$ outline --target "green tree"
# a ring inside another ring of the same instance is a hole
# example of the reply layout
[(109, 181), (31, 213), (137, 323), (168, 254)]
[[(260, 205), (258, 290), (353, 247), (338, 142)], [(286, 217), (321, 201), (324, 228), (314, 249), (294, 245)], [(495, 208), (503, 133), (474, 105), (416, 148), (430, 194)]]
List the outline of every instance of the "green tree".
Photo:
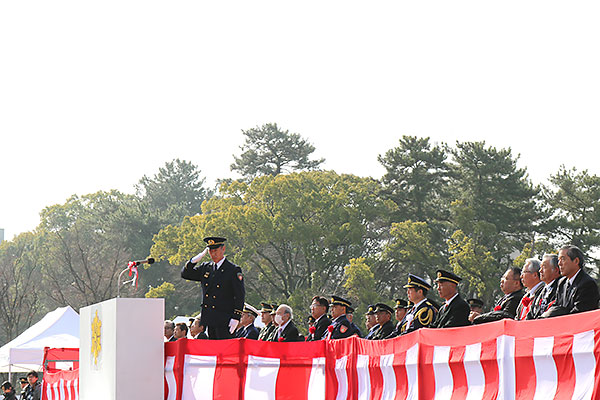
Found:
[[(166, 163), (151, 177), (143, 176), (136, 186), (136, 199), (126, 211), (127, 219), (125, 225), (128, 230), (128, 245), (136, 258), (143, 258), (147, 256), (153, 243), (152, 238), (163, 228), (171, 224), (180, 224), (186, 216), (194, 215), (201, 212), (201, 203), (212, 195), (212, 191), (205, 188), (205, 179), (201, 175), (200, 169), (191, 162), (176, 159)], [(140, 284), (145, 287), (159, 286), (166, 282), (174, 282), (177, 292), (189, 294), (190, 288), (185, 286), (180, 286), (180, 271), (169, 267), (165, 264), (156, 264), (154, 268), (149, 269), (146, 263), (144, 271), (140, 275)], [(176, 312), (171, 308), (171, 302), (166, 302), (166, 312)]]
[[(43, 262), (44, 282), (48, 298), (58, 305), (70, 305), (75, 309), (109, 299), (117, 295), (117, 277), (131, 259), (131, 252), (127, 245), (128, 230), (124, 223), (125, 219), (124, 210), (133, 201), (133, 197), (114, 191), (102, 192), (81, 196), (73, 196), (64, 204), (47, 207), (42, 211), (39, 229), (44, 235), (45, 256)], [(134, 289), (124, 289), (126, 294), (135, 294)]]
[(287, 130), (281, 130), (276, 123), (268, 123), (242, 132), (245, 137), (244, 145), (240, 146), (242, 153), (239, 158), (234, 155), (234, 162), (231, 166), (231, 171), (236, 171), (246, 178), (250, 179), (262, 175), (277, 175), (288, 172), (294, 172), (306, 170), (317, 170), (325, 159), (310, 160), (309, 158), (315, 150), (314, 146), (302, 138), (299, 134), (291, 133)]
[[(180, 226), (169, 226), (156, 235), (152, 253), (156, 257), (167, 257), (171, 265), (179, 265), (204, 247), (202, 237), (209, 235), (222, 235), (228, 238), (227, 252), (242, 268), (246, 277), (246, 287), (249, 298), (288, 301), (304, 290), (303, 295), (328, 294), (339, 292), (348, 260), (365, 255), (375, 244), (384, 228), (383, 217), (391, 211), (391, 205), (380, 197), (381, 186), (373, 179), (315, 171), (257, 178), (249, 183), (238, 181), (222, 184), (219, 195), (203, 203), (203, 213), (186, 219)], [(309, 298), (296, 307), (308, 308)]]
[(501, 269), (511, 264), (510, 254), (521, 249), (524, 243), (533, 240), (536, 229), (536, 223), (541, 216), (536, 201), (539, 189), (533, 186), (527, 177), (526, 170), (517, 167), (517, 159), (513, 157), (510, 149), (499, 149), (485, 146), (485, 142), (459, 142), (453, 152), (454, 162), (453, 166), (455, 178), (452, 187), (457, 196), (451, 207), (453, 226), (488, 249), (501, 267)]
[(423, 222), (414, 222), (409, 220), (398, 223), (393, 223), (390, 230), (391, 239), (386, 244), (382, 254), (382, 259), (377, 271), (379, 290), (385, 292), (388, 298), (394, 298), (404, 293), (403, 287), (406, 283), (409, 272), (424, 278), (434, 276), (437, 269), (443, 267), (446, 263), (446, 259), (438, 254), (432, 249), (431, 242), (432, 235), (427, 223)]
[(574, 168), (570, 170), (561, 165), (560, 170), (549, 178), (550, 185), (544, 188), (543, 195), (548, 216), (543, 226), (547, 236), (555, 243), (558, 248), (565, 244), (573, 244), (581, 248), (586, 254), (589, 261), (588, 266), (597, 271), (600, 260), (594, 257), (600, 247), (600, 177), (589, 174), (587, 170), (579, 172)]
[(13, 339), (21, 332), (30, 326), (34, 319), (43, 308), (42, 301), (44, 297), (44, 291), (39, 285), (41, 274), (41, 266), (39, 261), (42, 257), (39, 251), (39, 236), (32, 233), (24, 233), (17, 236), (11, 241), (4, 241), (0, 243), (0, 324), (5, 342)]
[(146, 298), (161, 298), (165, 299), (165, 309), (166, 315), (176, 316), (178, 310), (175, 309), (177, 301), (177, 298), (175, 285), (169, 282), (163, 282), (160, 286), (156, 287), (150, 286), (148, 291), (145, 295)]
[[(364, 326), (364, 314), (367, 310), (368, 305), (377, 303), (381, 299), (376, 289), (376, 284), (375, 275), (367, 264), (364, 257), (358, 258), (350, 259), (350, 263), (344, 269), (345, 281), (343, 285), (348, 297), (357, 307), (354, 314), (354, 323), (360, 327)], [(390, 302), (386, 299), (382, 300), (389, 304)]]
[(400, 139), (398, 147), (388, 150), (384, 156), (379, 155), (378, 160), (387, 169), (382, 179), (385, 188), (384, 194), (398, 205), (395, 218), (396, 222), (408, 220), (428, 222), (429, 224), (442, 220), (447, 220), (448, 203), (444, 201), (448, 197), (447, 189), (450, 179), (450, 166), (447, 160), (448, 156), (446, 145), (432, 145), (429, 138), (420, 138), (413, 136), (404, 136)]
[(489, 250), (481, 244), (458, 229), (448, 240), (448, 244), (450, 256), (449, 259), (450, 266), (455, 273), (464, 279), (461, 285), (461, 292), (465, 295), (469, 295), (476, 296), (483, 300), (485, 304), (493, 304), (496, 296), (499, 292), (499, 285), (500, 277), (498, 264)]

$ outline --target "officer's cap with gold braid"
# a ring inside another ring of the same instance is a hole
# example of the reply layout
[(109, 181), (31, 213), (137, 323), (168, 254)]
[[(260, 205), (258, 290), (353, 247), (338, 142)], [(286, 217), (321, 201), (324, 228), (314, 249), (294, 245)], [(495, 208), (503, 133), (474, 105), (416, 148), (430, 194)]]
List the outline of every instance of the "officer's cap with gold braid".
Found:
[(273, 306), (270, 304), (265, 302), (261, 302), (261, 308), (260, 312), (262, 312), (271, 313), (273, 310)]
[(374, 305), (369, 305), (365, 314), (366, 315), (375, 315), (376, 311), (375, 313), (376, 306)]
[(276, 309), (277, 311), (278, 305), (276, 304), (271, 304), (272, 312), (271, 310), (271, 315), (275, 315), (276, 313)]
[(408, 283), (403, 287), (406, 288), (419, 288), (427, 290), (431, 290), (431, 285), (421, 277), (412, 274), (408, 274)]
[(394, 309), (403, 309), (410, 308), (409, 302), (403, 299), (396, 299)]
[(209, 249), (215, 249), (219, 247), (224, 245), (227, 239), (222, 237), (207, 237), (202, 240), (208, 245)]
[(258, 315), (258, 311), (256, 308), (249, 304), (245, 303), (244, 305), (243, 312), (246, 313), (253, 315), (255, 317), (259, 316)]
[(445, 281), (451, 282), (457, 284), (457, 286), (462, 279), (453, 273), (448, 271), (443, 270), (439, 269), (441, 270), (437, 270), (437, 275), (436, 282)]
[(352, 303), (348, 300), (338, 296), (332, 295), (330, 302), (331, 305), (339, 305), (347, 307), (351, 307), (352, 305)]
[(389, 314), (393, 314), (394, 312), (392, 308), (388, 305), (383, 303), (377, 303), (376, 306), (376, 313), (381, 312), (388, 312)]

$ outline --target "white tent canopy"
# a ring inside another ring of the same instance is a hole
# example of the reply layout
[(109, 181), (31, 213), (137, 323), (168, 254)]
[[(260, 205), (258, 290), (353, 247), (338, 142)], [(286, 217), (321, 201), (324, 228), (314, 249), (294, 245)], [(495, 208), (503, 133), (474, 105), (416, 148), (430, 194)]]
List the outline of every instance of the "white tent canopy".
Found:
[(44, 347), (59, 348), (79, 348), (80, 343), (79, 336), (79, 314), (68, 306), (59, 308), (47, 314), (38, 322), (30, 327), (15, 339), (0, 348), (0, 372), (16, 372), (34, 370), (41, 370), (43, 359), (43, 353)]

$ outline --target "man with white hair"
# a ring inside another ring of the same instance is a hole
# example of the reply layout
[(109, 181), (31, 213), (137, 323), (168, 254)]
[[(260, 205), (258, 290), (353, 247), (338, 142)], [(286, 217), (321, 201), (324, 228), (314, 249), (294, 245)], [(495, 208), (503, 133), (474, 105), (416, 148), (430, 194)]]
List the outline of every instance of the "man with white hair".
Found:
[(277, 309), (275, 315), (275, 322), (279, 326), (272, 337), (272, 341), (285, 342), (294, 342), (302, 340), (299, 334), (299, 332), (292, 320), (293, 316), (293, 312), (291, 307), (285, 304), (281, 304)]
[(558, 284), (561, 276), (558, 261), (558, 256), (555, 254), (544, 254), (540, 269), (540, 275), (541, 279), (545, 284), (545, 286), (537, 300), (533, 304), (527, 315), (527, 319), (534, 319), (538, 318), (553, 305), (556, 300), (558, 288)]
[(528, 258), (525, 262), (520, 275), (522, 283), (527, 289), (527, 291), (521, 299), (519, 306), (517, 308), (515, 319), (518, 320), (525, 320), (532, 306), (538, 299), (545, 286), (544, 282), (540, 278), (540, 266), (541, 264), (539, 260), (535, 258)]

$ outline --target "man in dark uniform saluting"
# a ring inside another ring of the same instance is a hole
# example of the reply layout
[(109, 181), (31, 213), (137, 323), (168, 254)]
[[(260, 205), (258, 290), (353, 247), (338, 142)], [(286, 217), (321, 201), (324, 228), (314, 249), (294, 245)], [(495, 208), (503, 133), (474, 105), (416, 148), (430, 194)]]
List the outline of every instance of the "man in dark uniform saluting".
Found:
[[(245, 291), (243, 276), (240, 268), (225, 258), (225, 238), (219, 237), (207, 237), (202, 240), (208, 244), (206, 249), (186, 263), (181, 273), (182, 278), (189, 280), (200, 281), (203, 289), (203, 298), (201, 314), (201, 324), (208, 327), (208, 334), (210, 339), (230, 339), (239, 322), (244, 305)], [(197, 263), (209, 252), (212, 262)]]

